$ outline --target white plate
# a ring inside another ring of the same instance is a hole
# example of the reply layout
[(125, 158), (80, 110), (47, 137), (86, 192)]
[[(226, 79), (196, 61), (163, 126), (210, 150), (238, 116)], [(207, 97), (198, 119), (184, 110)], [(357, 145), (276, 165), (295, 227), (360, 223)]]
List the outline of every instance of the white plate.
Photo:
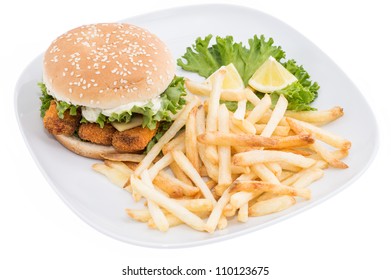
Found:
[[(284, 23), (262, 12), (243, 7), (224, 5), (204, 5), (178, 8), (156, 12), (124, 20), (148, 29), (163, 39), (177, 58), (185, 52), (185, 48), (191, 45), (197, 37), (211, 34), (223, 36), (232, 34), (236, 40), (246, 41), (255, 34), (262, 34), (274, 38), (276, 45), (281, 45), (287, 54), (287, 58), (292, 58), (304, 65), (311, 75), (321, 86), (319, 96), (314, 105), (322, 110), (337, 105), (343, 106), (345, 113), (344, 117), (327, 128), (351, 140), (353, 144), (350, 154), (346, 161), (350, 168), (345, 170), (327, 170), (324, 178), (311, 186), (313, 197), (310, 201), (300, 201), (293, 207), (285, 211), (264, 217), (250, 218), (246, 224), (230, 221), (227, 229), (212, 234), (197, 232), (185, 226), (178, 226), (164, 233), (149, 229), (145, 224), (133, 221), (125, 215), (124, 208), (136, 206), (129, 194), (111, 184), (103, 176), (92, 171), (91, 166), (95, 161), (80, 157), (63, 148), (56, 140), (44, 130), (39, 114), (40, 100), (40, 92), (36, 84), (41, 80), (41, 66), (42, 56), (37, 57), (23, 72), (16, 86), (15, 106), (20, 128), (33, 157), (53, 188), (69, 207), (86, 222), (103, 233), (123, 241), (138, 245), (154, 247), (181, 247), (198, 245), (222, 240), (263, 228), (296, 214), (317, 204), (346, 187), (361, 175), (371, 162), (377, 150), (378, 138), (377, 126), (372, 112), (360, 92), (334, 62), (317, 47), (299, 33)], [(182, 72), (178, 69), (180, 75), (190, 75)], [(361, 127), (367, 127), (364, 134)]]

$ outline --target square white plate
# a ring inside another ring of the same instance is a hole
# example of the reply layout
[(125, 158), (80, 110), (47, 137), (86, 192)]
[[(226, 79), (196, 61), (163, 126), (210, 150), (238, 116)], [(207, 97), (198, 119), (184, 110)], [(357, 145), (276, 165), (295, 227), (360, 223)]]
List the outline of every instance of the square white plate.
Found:
[[(181, 247), (199, 245), (229, 238), (265, 227), (296, 214), (317, 204), (346, 187), (361, 175), (369, 165), (377, 151), (378, 135), (376, 122), (370, 108), (357, 88), (329, 57), (302, 35), (281, 21), (259, 11), (237, 6), (223, 5), (203, 5), (178, 8), (156, 12), (123, 20), (148, 29), (166, 42), (176, 58), (179, 58), (197, 37), (210, 34), (222, 36), (233, 35), (236, 40), (245, 42), (255, 34), (263, 34), (274, 39), (276, 45), (280, 45), (286, 51), (287, 57), (295, 59), (299, 64), (303, 64), (310, 74), (312, 79), (320, 83), (319, 97), (313, 105), (320, 109), (327, 109), (337, 105), (344, 107), (345, 116), (327, 128), (351, 140), (353, 144), (349, 157), (344, 161), (351, 167), (345, 170), (327, 169), (324, 178), (311, 186), (313, 197), (310, 201), (299, 201), (295, 206), (285, 211), (264, 217), (250, 218), (246, 224), (239, 223), (234, 220), (230, 221), (227, 229), (210, 234), (195, 231), (185, 226), (178, 226), (164, 233), (149, 229), (145, 224), (132, 221), (124, 212), (124, 208), (139, 207), (140, 203), (136, 205), (129, 194), (113, 185), (101, 175), (92, 171), (91, 166), (96, 161), (80, 157), (68, 151), (44, 130), (39, 114), (40, 102), (40, 92), (36, 84), (42, 78), (42, 55), (31, 62), (22, 74), (16, 86), (15, 99), (15, 108), (21, 131), (34, 159), (53, 188), (69, 207), (86, 222), (103, 233), (123, 241), (134, 244), (153, 247)], [(178, 69), (178, 75), (191, 75)], [(362, 127), (367, 127), (364, 134)]]

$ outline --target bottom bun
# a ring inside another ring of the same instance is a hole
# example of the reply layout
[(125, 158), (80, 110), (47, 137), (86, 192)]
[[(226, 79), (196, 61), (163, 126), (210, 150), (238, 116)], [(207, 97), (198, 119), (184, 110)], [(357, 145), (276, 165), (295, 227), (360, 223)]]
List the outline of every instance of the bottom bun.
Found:
[(65, 147), (71, 151), (81, 156), (96, 159), (103, 159), (100, 154), (110, 153), (114, 153), (117, 151), (111, 146), (105, 146), (96, 144), (89, 142), (82, 141), (78, 138), (74, 136), (54, 135), (58, 142), (59, 142)]

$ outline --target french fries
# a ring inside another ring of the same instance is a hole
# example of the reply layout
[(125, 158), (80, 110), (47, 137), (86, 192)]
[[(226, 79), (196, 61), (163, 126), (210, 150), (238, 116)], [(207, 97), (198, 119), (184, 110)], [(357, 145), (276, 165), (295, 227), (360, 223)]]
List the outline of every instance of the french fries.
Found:
[[(194, 94), (200, 95), (207, 99), (202, 105), (198, 98), (192, 98), (177, 116), (169, 129), (158, 141), (147, 155), (130, 154), (103, 154), (104, 162), (94, 164), (93, 169), (107, 177), (110, 181), (131, 193), (137, 202), (143, 196), (146, 202), (145, 209), (125, 209), (128, 216), (136, 221), (145, 223), (151, 228), (166, 231), (172, 227), (184, 224), (196, 230), (212, 233), (226, 228), (234, 217), (240, 222), (244, 223), (253, 217), (268, 215), (285, 210), (297, 203), (303, 203), (311, 198), (311, 184), (325, 176), (327, 168), (349, 168), (342, 160), (348, 156), (351, 142), (343, 137), (336, 135), (320, 125), (325, 125), (342, 117), (344, 113), (342, 107), (335, 107), (328, 110), (301, 112), (287, 111), (289, 101), (281, 94), (273, 108), (271, 98), (267, 93), (260, 99), (250, 88), (224, 89), (223, 84), (227, 70), (222, 66), (208, 84), (195, 82), (188, 79), (184, 82), (187, 89)], [(237, 111), (229, 112), (223, 101), (238, 101)], [(253, 106), (253, 110), (247, 110), (248, 105)]]

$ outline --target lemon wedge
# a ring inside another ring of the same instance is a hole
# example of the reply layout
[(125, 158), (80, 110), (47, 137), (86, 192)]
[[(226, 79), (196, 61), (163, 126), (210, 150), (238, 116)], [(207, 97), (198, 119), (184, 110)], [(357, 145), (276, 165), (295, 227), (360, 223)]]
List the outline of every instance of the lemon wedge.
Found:
[(257, 70), (249, 80), (249, 85), (253, 88), (260, 92), (266, 93), (270, 93), (276, 90), (282, 89), (294, 82), (298, 79), (291, 73), (282, 65), (277, 61), (276, 61), (274, 57), (270, 56)]
[[(222, 84), (222, 89), (242, 89), (244, 88), (244, 84), (242, 79), (240, 75), (235, 67), (232, 63), (222, 67), (226, 67), (226, 74)], [(211, 85), (213, 82), (214, 78), (219, 70), (217, 70), (212, 74), (211, 74), (205, 82), (207, 84)]]

